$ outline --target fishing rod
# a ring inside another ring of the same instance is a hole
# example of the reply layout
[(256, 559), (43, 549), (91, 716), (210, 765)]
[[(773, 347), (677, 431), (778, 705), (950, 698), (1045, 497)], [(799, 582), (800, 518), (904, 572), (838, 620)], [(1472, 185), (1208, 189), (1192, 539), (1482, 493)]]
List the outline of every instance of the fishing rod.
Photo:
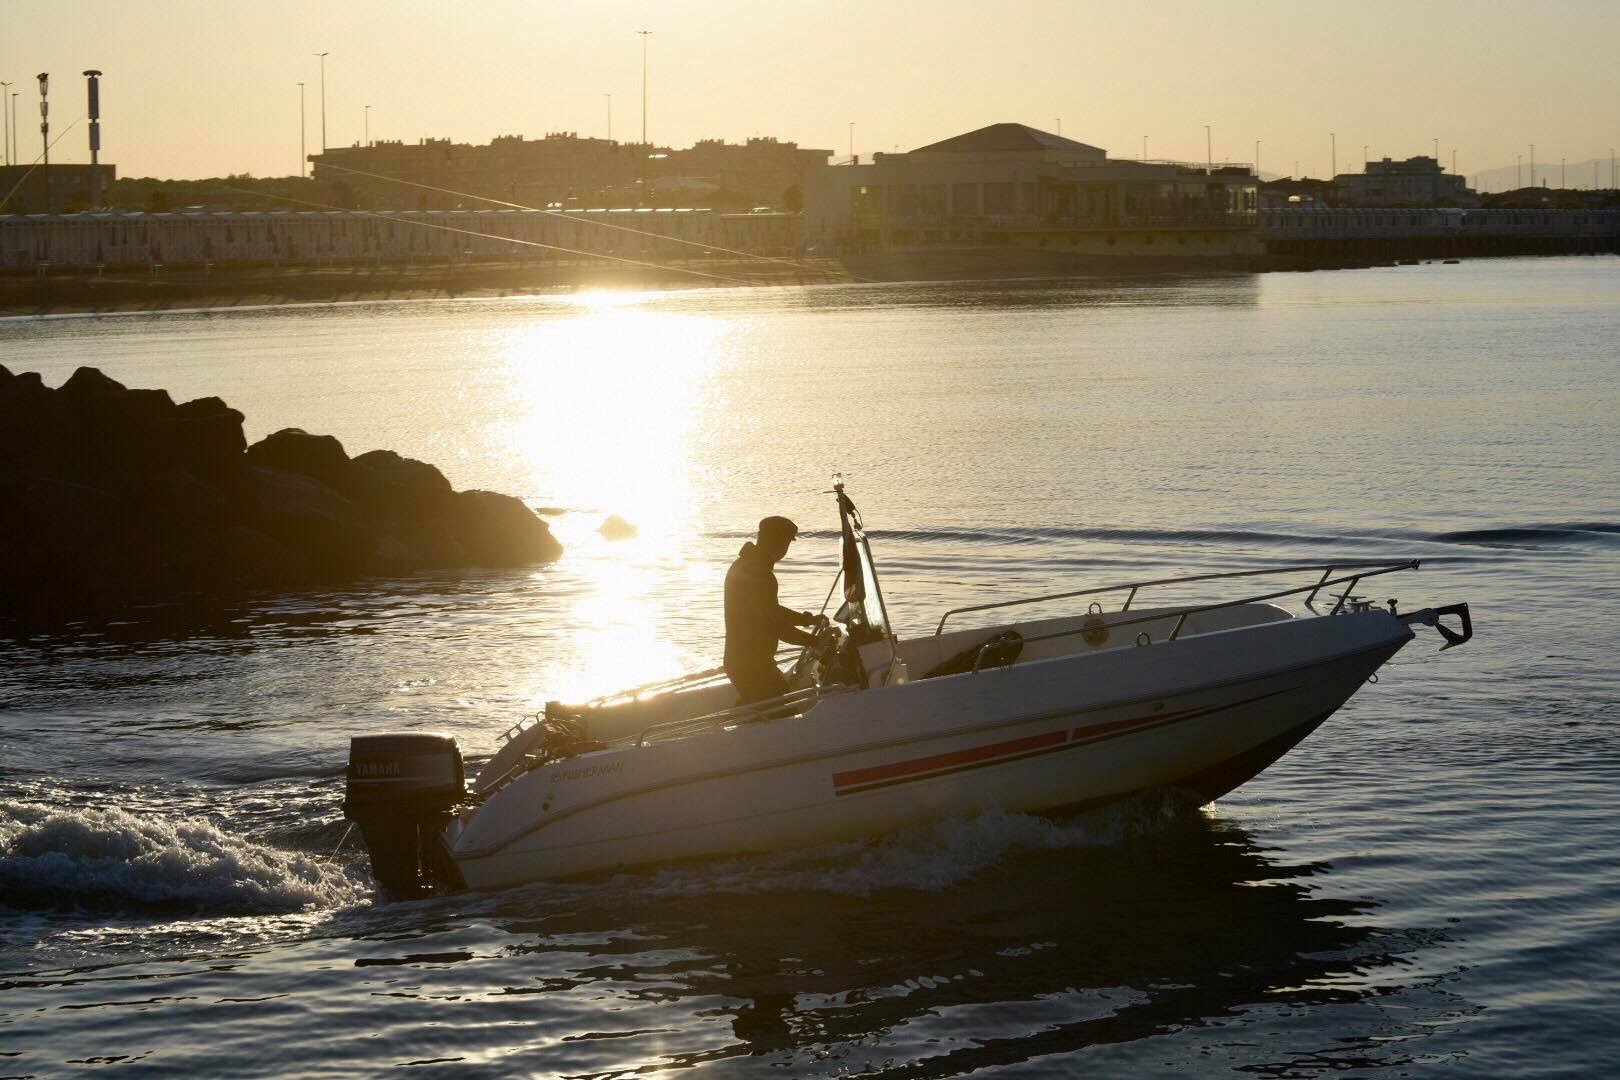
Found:
[(78, 118), (74, 120), (64, 127), (58, 135), (47, 144), (22, 175), (12, 186), (0, 200), (0, 211), (3, 211), (5, 206), (26, 181), (31, 174), (39, 167), (45, 154), (70, 132), (76, 124), (86, 118), (82, 113)]
[(402, 221), (423, 227), (564, 253), (607, 260), (633, 266), (665, 271), (680, 272), (731, 284), (754, 286), (765, 284), (761, 281), (700, 271), (685, 267), (656, 263), (494, 234), (411, 218), (391, 217), (379, 212), (363, 210), (351, 210), (330, 204), (221, 185), (218, 190), (318, 208), (362, 215), (392, 222)]
[(845, 270), (832, 270), (789, 259), (784, 259), (646, 231), (623, 225), (577, 217), (567, 212), (529, 206), (488, 196), (455, 190), (325, 162), (321, 162), (321, 167), (368, 178), (388, 181), (420, 189), (462, 198), (469, 198), (511, 209), (554, 216), (577, 222), (581, 221), (601, 227), (653, 238), (667, 242), (692, 246), (712, 251), (793, 267), (797, 269), (846, 278), (854, 281), (870, 283), (873, 279), (862, 278)]

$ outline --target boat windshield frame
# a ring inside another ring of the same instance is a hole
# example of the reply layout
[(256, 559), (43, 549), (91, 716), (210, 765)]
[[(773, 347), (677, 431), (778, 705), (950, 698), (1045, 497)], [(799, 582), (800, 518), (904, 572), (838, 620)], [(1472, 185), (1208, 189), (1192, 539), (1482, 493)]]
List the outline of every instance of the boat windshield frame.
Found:
[[(835, 476), (833, 492), (836, 496), (840, 517), (840, 535), (848, 539), (854, 550), (861, 578), (862, 596), (857, 601), (849, 598), (850, 580), (849, 567), (842, 564), (840, 572), (845, 579), (846, 598), (834, 618), (848, 626), (858, 625), (851, 607), (858, 605), (860, 614), (858, 624), (871, 630), (879, 636), (863, 642), (857, 640), (857, 647), (882, 638), (889, 646), (891, 666), (898, 657), (898, 642), (883, 593), (869, 539), (859, 512), (845, 492), (842, 478)], [(874, 602), (879, 619), (875, 621), (870, 618), (871, 606)]]

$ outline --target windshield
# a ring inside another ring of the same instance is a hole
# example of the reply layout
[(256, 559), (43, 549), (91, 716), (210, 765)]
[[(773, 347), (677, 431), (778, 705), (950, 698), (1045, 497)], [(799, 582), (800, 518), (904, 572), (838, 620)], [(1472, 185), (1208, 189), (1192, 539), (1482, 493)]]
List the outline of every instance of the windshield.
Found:
[(860, 578), (863, 586), (861, 599), (847, 601), (839, 614), (839, 619), (846, 623), (850, 635), (857, 645), (888, 638), (890, 631), (877, 582), (869, 545), (865, 537), (861, 535), (855, 542)]

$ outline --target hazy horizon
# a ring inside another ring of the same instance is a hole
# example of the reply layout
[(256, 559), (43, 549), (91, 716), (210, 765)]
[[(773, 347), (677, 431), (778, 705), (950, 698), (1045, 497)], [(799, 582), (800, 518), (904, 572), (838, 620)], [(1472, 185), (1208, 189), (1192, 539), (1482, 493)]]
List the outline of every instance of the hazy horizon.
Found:
[[(298, 81), (306, 83), (307, 150), (321, 146), (319, 51), (327, 51), (327, 146), (360, 142), (367, 103), (373, 140), (441, 137), (480, 144), (501, 133), (540, 137), (558, 129), (605, 137), (610, 93), (614, 139), (638, 139), (641, 131), (641, 42), (634, 31), (650, 29), (648, 139), (680, 148), (698, 139), (772, 136), (845, 155), (853, 120), (855, 152), (904, 150), (996, 121), (1026, 122), (1104, 148), (1116, 157), (1152, 157), (1204, 160), (1208, 123), (1214, 159), (1252, 162), (1257, 138), (1263, 171), (1324, 176), (1330, 168), (1330, 132), (1336, 133), (1338, 171), (1356, 170), (1362, 159), (1430, 154), (1438, 137), (1442, 163), (1467, 175), (1510, 168), (1535, 143), (1538, 175), (1557, 177), (1557, 160), (1604, 160), (1616, 141), (1620, 75), (1608, 54), (1620, 39), (1620, 4), (1573, 0), (1538, 7), (1541, 17), (1525, 20), (1521, 8), (1442, 0), (1416, 5), (1371, 0), (1355, 20), (1324, 18), (1320, 7), (1265, 1), (1238, 8), (1182, 3), (1123, 11), (1103, 4), (1035, 2), (992, 10), (960, 0), (866, 6), (848, 0), (768, 9), (722, 0), (694, 19), (675, 3), (561, 2), (540, 6), (489, 0), (453, 17), (419, 0), (352, 0), (341, 7), (305, 0), (268, 5), (177, 0), (138, 11), (95, 0), (16, 0), (6, 8), (0, 78), (15, 83), (20, 160), (39, 155), (37, 71), (50, 71), (53, 138), (83, 116), (85, 68), (103, 70), (103, 159), (125, 176), (295, 175), (299, 170)], [(53, 163), (89, 160), (82, 121), (54, 145)]]

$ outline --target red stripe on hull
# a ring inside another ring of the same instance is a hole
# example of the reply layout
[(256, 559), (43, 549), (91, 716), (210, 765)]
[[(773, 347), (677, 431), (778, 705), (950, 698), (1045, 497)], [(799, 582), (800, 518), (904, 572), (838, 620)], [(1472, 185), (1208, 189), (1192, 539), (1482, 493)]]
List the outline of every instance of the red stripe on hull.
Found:
[(992, 758), (1023, 753), (1064, 743), (1068, 737), (1067, 731), (1058, 731), (885, 765), (835, 773), (832, 778), (835, 787), (863, 784), (979, 762)]
[(1052, 732), (884, 765), (835, 773), (832, 778), (836, 795), (845, 795), (1020, 760), (1050, 752), (1102, 741), (1252, 704), (1288, 692), (1288, 688), (1234, 702), (1166, 712), (1159, 712), (1062, 731)]

